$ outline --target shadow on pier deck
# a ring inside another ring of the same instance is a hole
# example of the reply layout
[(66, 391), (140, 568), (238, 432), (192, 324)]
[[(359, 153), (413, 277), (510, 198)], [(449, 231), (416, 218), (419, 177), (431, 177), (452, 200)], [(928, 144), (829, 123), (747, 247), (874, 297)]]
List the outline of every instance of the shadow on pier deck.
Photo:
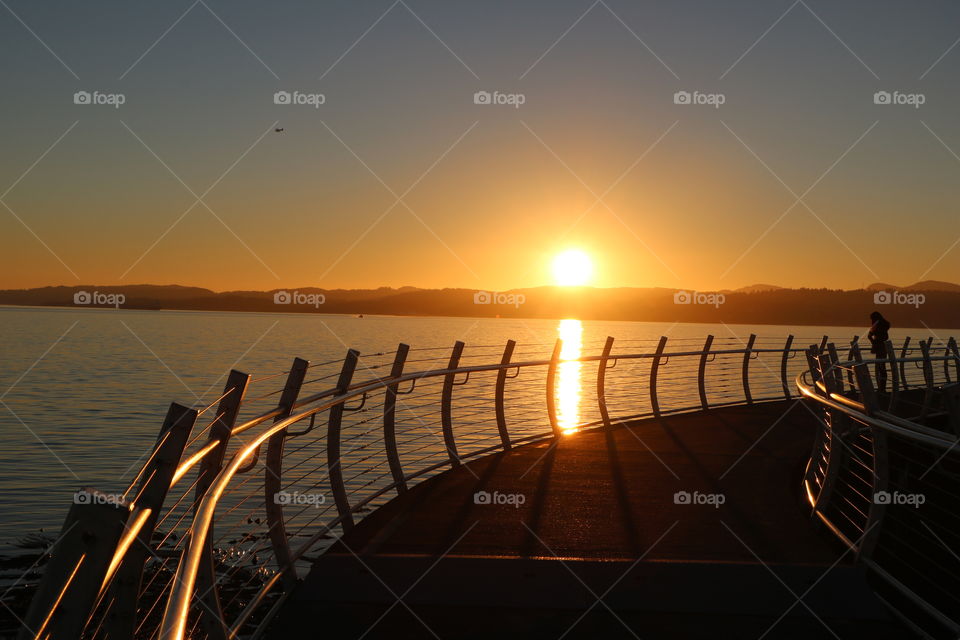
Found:
[[(312, 571), (293, 593), (270, 632), (271, 637), (403, 638), (560, 637), (724, 638), (905, 637), (873, 595), (847, 549), (816, 526), (802, 492), (801, 481), (816, 423), (808, 408), (794, 401), (765, 403), (639, 421), (611, 429), (582, 432), (479, 459), (416, 486), (367, 517), (315, 562)], [(474, 499), (477, 491), (493, 497), (488, 505)]]

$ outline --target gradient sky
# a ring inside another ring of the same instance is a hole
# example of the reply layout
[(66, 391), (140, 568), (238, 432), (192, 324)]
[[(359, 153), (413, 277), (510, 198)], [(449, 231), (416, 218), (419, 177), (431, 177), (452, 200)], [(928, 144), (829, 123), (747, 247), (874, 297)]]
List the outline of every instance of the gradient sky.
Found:
[[(854, 288), (879, 280), (906, 285), (922, 278), (960, 281), (960, 157), (960, 89), (960, 5), (949, 2), (804, 2), (448, 1), (225, 2), (37, 2), (6, 0), (0, 5), (0, 132), (0, 288), (65, 284), (179, 283), (222, 290), (288, 287), (454, 286), (497, 290), (550, 283), (549, 259), (564, 248), (580, 247), (594, 257), (597, 286), (662, 286), (709, 290), (762, 282), (790, 286)], [(82, 90), (125, 94), (124, 106), (74, 105), (73, 93)], [(275, 90), (325, 94), (321, 108), (272, 103)], [(722, 107), (673, 104), (677, 90), (725, 94)], [(922, 107), (873, 104), (878, 90), (924, 94)], [(523, 106), (473, 104), (477, 90), (523, 93)]]

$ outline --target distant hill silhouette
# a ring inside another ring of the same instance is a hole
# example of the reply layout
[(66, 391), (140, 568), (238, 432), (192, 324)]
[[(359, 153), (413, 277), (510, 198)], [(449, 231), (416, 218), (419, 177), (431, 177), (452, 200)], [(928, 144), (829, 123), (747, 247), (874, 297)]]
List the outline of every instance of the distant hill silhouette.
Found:
[(676, 289), (646, 288), (541, 287), (498, 292), (482, 292), (463, 288), (425, 289), (413, 287), (366, 289), (323, 289), (310, 287), (265, 291), (235, 291), (215, 292), (204, 288), (173, 285), (87, 286), (57, 286), (17, 290), (0, 290), (0, 305), (51, 306), (83, 308), (114, 306), (120, 295), (122, 309), (174, 309), (183, 310), (488, 317), (545, 318), (576, 317), (580, 319), (708, 323), (866, 326), (869, 313), (877, 308), (897, 327), (960, 328), (960, 284), (925, 280), (904, 288), (879, 282), (859, 290), (791, 289), (762, 284), (714, 294), (689, 292), (678, 296)]
[(879, 290), (892, 291), (896, 291), (929, 292), (933, 291), (960, 292), (960, 284), (931, 280), (926, 280), (908, 286), (900, 287), (887, 283), (874, 283), (867, 286), (867, 290), (875, 291)]

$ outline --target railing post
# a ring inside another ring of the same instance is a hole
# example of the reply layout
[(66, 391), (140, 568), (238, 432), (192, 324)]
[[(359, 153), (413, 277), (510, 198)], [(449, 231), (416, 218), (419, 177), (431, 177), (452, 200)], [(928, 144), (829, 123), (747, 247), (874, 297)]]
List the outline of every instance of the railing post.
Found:
[(562, 349), (562, 340), (558, 338), (555, 343), (554, 347), (548, 367), (546, 379), (546, 407), (551, 428), (555, 437), (560, 437), (562, 434), (558, 421), (556, 405), (556, 375), (560, 360), (560, 356)]
[(821, 351), (816, 358), (818, 363), (820, 374), (826, 393), (828, 396), (832, 393), (838, 393), (840, 390), (837, 384), (836, 370), (834, 367), (838, 362), (836, 349), (834, 343), (828, 343), (825, 350)]
[(900, 385), (900, 371), (892, 341), (888, 339), (884, 345), (887, 359), (889, 360), (889, 369), (891, 377), (891, 390), (887, 410), (893, 412), (897, 403)]
[(657, 390), (657, 376), (661, 358), (664, 351), (667, 340), (667, 336), (661, 336), (655, 353), (652, 360), (649, 384), (650, 388), (651, 406), (653, 415), (658, 418), (661, 415)]
[(708, 334), (705, 341), (699, 362), (698, 375), (698, 390), (701, 404), (701, 408), (705, 411), (709, 409), (709, 405), (705, 388), (705, 372), (706, 366), (709, 361), (710, 350), (714, 339), (713, 335)]
[(904, 340), (901, 351), (901, 360), (899, 364), (900, 370), (900, 378), (903, 390), (906, 391), (910, 388), (905, 373), (905, 359), (909, 351), (909, 346), (911, 338), (908, 335)]
[(791, 333), (787, 338), (784, 346), (781, 361), (781, 381), (785, 400), (790, 400), (791, 398), (790, 387), (788, 379), (788, 360), (791, 359), (791, 349), (794, 337)]
[[(843, 393), (843, 372), (838, 368), (834, 368), (832, 373), (833, 379), (834, 391), (837, 393)], [(839, 364), (840, 360), (835, 344), (831, 342), (827, 346), (827, 350), (832, 365)]]
[[(860, 359), (859, 335), (855, 335), (850, 344), (850, 348), (848, 352), (847, 360), (849, 361), (854, 359), (854, 353), (858, 354), (856, 360)], [(847, 378), (848, 384), (852, 387), (854, 384), (854, 375), (852, 371), (847, 371)]]
[(934, 398), (934, 375), (930, 352), (930, 347), (932, 343), (932, 336), (929, 341), (920, 341), (920, 347), (923, 360), (922, 363), (922, 372), (924, 383), (924, 396), (920, 419), (924, 420), (929, 412)]
[[(342, 469), (341, 446), (341, 427), (345, 404), (341, 402), (330, 408), (328, 420), (327, 443), (327, 457), (328, 475), (335, 502), (344, 532), (350, 531), (354, 524), (344, 481)], [(337, 395), (343, 395), (348, 392), (360, 355), (358, 350), (349, 349), (344, 360), (336, 388)]]
[(747, 344), (745, 348), (742, 366), (742, 383), (746, 404), (752, 404), (753, 402), (749, 382), (749, 363), (756, 338), (756, 334), (750, 334)]
[(149, 467), (143, 475), (143, 480), (132, 502), (137, 512), (149, 512), (116, 571), (108, 596), (113, 601), (109, 611), (106, 626), (108, 636), (115, 638), (130, 638), (134, 636), (144, 564), (153, 547), (153, 533), (165, 500), (185, 448), (198, 416), (197, 410), (173, 403), (170, 407), (158, 437)]
[(822, 381), (820, 374), (819, 364), (817, 357), (820, 352), (817, 345), (811, 343), (805, 351), (805, 356), (807, 360), (808, 367), (811, 377), (811, 381), (816, 389), (817, 387), (817, 383)]
[(607, 365), (614, 341), (614, 337), (608, 336), (605, 343), (598, 365), (597, 382), (597, 393), (598, 405), (604, 427), (608, 429), (612, 426), (606, 402), (605, 389), (605, 381)]
[(923, 360), (922, 365), (922, 371), (925, 385), (928, 389), (934, 387), (934, 377), (930, 349), (931, 343), (922, 341), (920, 343), (920, 347)]
[(501, 367), (498, 371), (495, 389), (495, 412), (498, 430), (502, 446), (504, 450), (508, 450), (512, 447), (509, 435), (506, 421), (504, 399), (507, 376), (507, 370), (506, 366), (510, 363), (516, 343), (514, 340), (507, 340), (501, 360)]
[(858, 349), (855, 355), (856, 359), (856, 363), (853, 368), (859, 393), (867, 414), (871, 416), (875, 415), (879, 408), (878, 399), (869, 370), (868, 365), (863, 362)]
[[(452, 424), (452, 397), (456, 374), (448, 372), (444, 377), (441, 400), (441, 421), (443, 438), (450, 462), (451, 467), (455, 468), (461, 465), (456, 445)], [(447, 367), (449, 371), (457, 369), (465, 344), (461, 341), (456, 341), (453, 348)]]
[[(82, 489), (75, 496), (64, 523), (59, 537), (50, 550), (50, 559), (44, 570), (39, 586), (35, 592), (17, 637), (21, 640), (80, 638), (97, 599), (107, 572), (130, 518), (132, 505), (91, 489)], [(76, 497), (82, 492), (88, 499), (81, 501)]]
[[(277, 499), (277, 495), (282, 489), (282, 469), (284, 445), (288, 429), (283, 429), (270, 437), (267, 442), (267, 451), (264, 468), (264, 489), (265, 511), (270, 539), (279, 570), (283, 573), (283, 583), (285, 588), (292, 588), (296, 581), (296, 575), (290, 559), (289, 543), (287, 538), (283, 516), (283, 505)], [(274, 424), (289, 417), (298, 398), (309, 364), (307, 360), (295, 357), (279, 401), (280, 414), (274, 419)]]
[[(384, 442), (386, 454), (393, 479), (398, 494), (404, 493), (407, 489), (397, 447), (395, 428), (395, 419), (398, 382), (392, 382), (386, 386), (384, 399), (383, 418)], [(390, 375), (395, 380), (402, 375), (409, 348), (408, 344), (400, 343), (397, 349)]]
[(872, 473), (874, 481), (868, 516), (864, 528), (864, 534), (857, 551), (857, 560), (871, 556), (882, 531), (884, 516), (888, 506), (885, 501), (877, 501), (877, 494), (881, 492), (887, 492), (889, 488), (889, 479), (890, 473), (887, 434), (885, 430), (871, 426), (870, 430), (873, 449), (873, 466)]
[[(227, 379), (224, 389), (224, 395), (218, 406), (215, 420), (210, 429), (208, 443), (215, 442), (219, 443), (203, 459), (198, 476), (194, 505), (194, 512), (214, 479), (221, 469), (230, 437), (251, 378), (248, 374), (232, 370)], [(212, 524), (204, 542), (203, 556), (198, 567), (196, 582), (196, 591), (204, 605), (200, 609), (201, 625), (207, 637), (213, 640), (226, 640), (230, 632), (225, 625), (218, 591), (214, 586), (216, 581), (215, 566), (212, 554), (212, 533), (213, 529)]]
[[(956, 377), (960, 382), (960, 351), (958, 351), (958, 347), (956, 339), (954, 337), (950, 337), (948, 341), (948, 355), (952, 354)], [(947, 365), (945, 361), (945, 368)], [(949, 375), (947, 377), (949, 381)]]

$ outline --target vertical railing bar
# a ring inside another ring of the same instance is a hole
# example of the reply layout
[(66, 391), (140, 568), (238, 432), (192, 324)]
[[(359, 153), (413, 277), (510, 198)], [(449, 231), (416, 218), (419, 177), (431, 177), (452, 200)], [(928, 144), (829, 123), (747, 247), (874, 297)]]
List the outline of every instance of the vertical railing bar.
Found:
[(951, 384), (952, 380), (949, 367), (951, 352), (951, 346), (954, 341), (954, 337), (950, 337), (947, 343), (944, 347), (944, 359), (943, 364), (945, 383), (947, 384)]
[(748, 341), (744, 350), (744, 355), (742, 365), (742, 384), (744, 393), (744, 397), (747, 404), (752, 404), (753, 401), (750, 389), (749, 378), (749, 363), (754, 345), (756, 340), (756, 335), (751, 333), (748, 339)]
[(871, 427), (870, 431), (873, 449), (873, 488), (868, 515), (864, 528), (864, 535), (857, 551), (856, 557), (858, 561), (871, 556), (882, 532), (884, 518), (888, 506), (886, 502), (877, 499), (878, 494), (888, 491), (890, 474), (887, 434), (884, 430), (876, 427)]
[(905, 360), (909, 352), (910, 336), (907, 336), (904, 340), (901, 351), (901, 360), (899, 364), (900, 370), (900, 378), (902, 385), (902, 389), (906, 392), (909, 388), (909, 384), (906, 377), (905, 366)]
[(836, 349), (834, 343), (828, 343), (825, 349), (818, 354), (817, 359), (820, 372), (820, 376), (825, 388), (827, 395), (838, 392), (836, 370), (834, 366), (838, 362)]
[(818, 382), (822, 382), (817, 357), (820, 352), (818, 346), (814, 344), (810, 344), (804, 353), (807, 360), (808, 368), (814, 387), (818, 389), (817, 384)]
[(792, 397), (790, 390), (790, 385), (788, 379), (788, 361), (790, 358), (791, 349), (794, 337), (791, 333), (787, 338), (784, 346), (781, 361), (781, 382), (785, 400), (790, 400)]
[[(386, 386), (384, 399), (383, 418), (384, 442), (386, 454), (394, 483), (398, 494), (404, 493), (407, 488), (397, 447), (395, 428), (395, 420), (398, 382), (392, 382)], [(390, 374), (391, 378), (396, 379), (402, 375), (409, 349), (409, 344), (399, 343)]]
[[(461, 465), (456, 446), (452, 423), (452, 398), (456, 374), (448, 373), (444, 377), (441, 400), (441, 421), (443, 438), (451, 466), (455, 468)], [(458, 368), (460, 359), (465, 345), (462, 341), (455, 341), (448, 364), (448, 370), (452, 371)]]
[[(45, 567), (38, 586), (32, 595), (29, 606), (17, 636), (18, 640), (35, 640), (39, 638), (80, 638), (96, 604), (101, 587), (131, 516), (131, 504), (91, 489), (83, 488), (89, 499), (81, 502), (74, 498), (61, 529), (61, 534), (50, 550), (50, 558)], [(136, 605), (136, 593), (132, 601)]]
[[(847, 359), (848, 361), (853, 359), (855, 350), (859, 352), (859, 335), (854, 335), (851, 341), (850, 346), (848, 353)], [(850, 387), (854, 387), (854, 375), (853, 371), (847, 371), (847, 380)]]
[(506, 420), (504, 400), (507, 375), (507, 370), (506, 366), (510, 363), (516, 344), (515, 340), (507, 340), (501, 360), (501, 368), (498, 370), (495, 389), (495, 412), (498, 430), (502, 446), (505, 451), (511, 449), (511, 443)]
[(713, 334), (707, 334), (699, 361), (698, 374), (698, 391), (701, 404), (701, 408), (705, 411), (709, 409), (709, 404), (706, 393), (705, 384), (705, 374), (706, 366), (709, 360), (710, 351), (714, 338)]
[[(217, 446), (205, 456), (199, 471), (194, 501), (194, 514), (202, 498), (221, 469), (229, 441), (246, 392), (252, 376), (233, 369), (228, 376), (224, 389), (224, 395), (217, 409), (217, 418), (210, 428), (209, 442), (218, 442)], [(225, 640), (230, 635), (225, 623), (218, 589), (215, 588), (215, 567), (212, 551), (212, 523), (204, 542), (203, 555), (197, 570), (196, 590), (204, 606), (200, 607), (201, 625), (208, 638), (212, 640)]]
[[(836, 393), (843, 393), (844, 382), (843, 371), (837, 367), (832, 370), (834, 389)], [(835, 365), (840, 362), (838, 351), (834, 343), (830, 342), (827, 346), (827, 350), (832, 364)]]
[(953, 360), (955, 367), (955, 376), (960, 382), (960, 350), (958, 350), (958, 345), (956, 339), (953, 337), (951, 337), (948, 342), (948, 346), (953, 356)]
[(921, 354), (923, 359), (922, 364), (922, 374), (924, 382), (924, 391), (923, 402), (920, 415), (920, 421), (925, 420), (931, 409), (934, 397), (934, 378), (932, 361), (931, 360), (930, 349), (932, 342), (932, 337), (926, 341), (920, 341)]
[(887, 409), (888, 411), (893, 412), (896, 407), (898, 399), (901, 381), (900, 376), (900, 370), (894, 347), (892, 341), (888, 339), (884, 344), (887, 358), (890, 361), (889, 366), (891, 378), (891, 389)]
[[(277, 498), (282, 489), (282, 472), (283, 454), (287, 429), (282, 429), (270, 437), (267, 442), (267, 450), (264, 468), (264, 489), (265, 511), (269, 535), (279, 570), (283, 573), (283, 582), (285, 589), (291, 589), (296, 583), (296, 573), (290, 559), (290, 550), (283, 515), (283, 505)], [(289, 417), (298, 397), (310, 362), (301, 358), (295, 358), (279, 401), (280, 414), (275, 418), (274, 424)]]
[(556, 376), (562, 350), (562, 340), (558, 338), (555, 343), (548, 367), (546, 379), (546, 405), (548, 416), (552, 431), (555, 437), (559, 437), (562, 433), (558, 421), (556, 403)]
[(869, 372), (867, 364), (860, 360), (853, 366), (862, 403), (868, 416), (875, 416), (879, 408), (877, 395)]
[[(341, 448), (341, 431), (344, 408), (343, 401), (329, 408), (327, 439), (327, 456), (328, 476), (338, 514), (341, 518), (341, 525), (345, 533), (353, 529), (354, 523), (345, 486), (342, 469)], [(350, 348), (345, 357), (338, 380), (336, 390), (337, 395), (344, 395), (348, 390), (354, 374), (360, 355), (359, 351)]]
[(661, 416), (657, 388), (657, 376), (661, 358), (664, 351), (667, 340), (667, 336), (661, 336), (659, 340), (657, 348), (652, 359), (650, 377), (649, 383), (652, 413), (655, 417), (659, 418)]
[(604, 345), (598, 365), (597, 380), (597, 393), (598, 407), (600, 412), (603, 425), (608, 430), (611, 426), (611, 422), (608, 409), (606, 402), (605, 387), (605, 382), (607, 365), (614, 342), (614, 337), (608, 336)]
[(197, 410), (175, 403), (171, 404), (157, 440), (155, 454), (152, 458), (152, 470), (146, 474), (132, 501), (137, 510), (147, 509), (151, 511), (127, 552), (115, 575), (108, 598), (113, 600), (106, 623), (107, 635), (114, 638), (131, 638), (134, 634), (144, 566), (148, 555), (154, 551), (153, 533), (173, 478), (198, 416)]

